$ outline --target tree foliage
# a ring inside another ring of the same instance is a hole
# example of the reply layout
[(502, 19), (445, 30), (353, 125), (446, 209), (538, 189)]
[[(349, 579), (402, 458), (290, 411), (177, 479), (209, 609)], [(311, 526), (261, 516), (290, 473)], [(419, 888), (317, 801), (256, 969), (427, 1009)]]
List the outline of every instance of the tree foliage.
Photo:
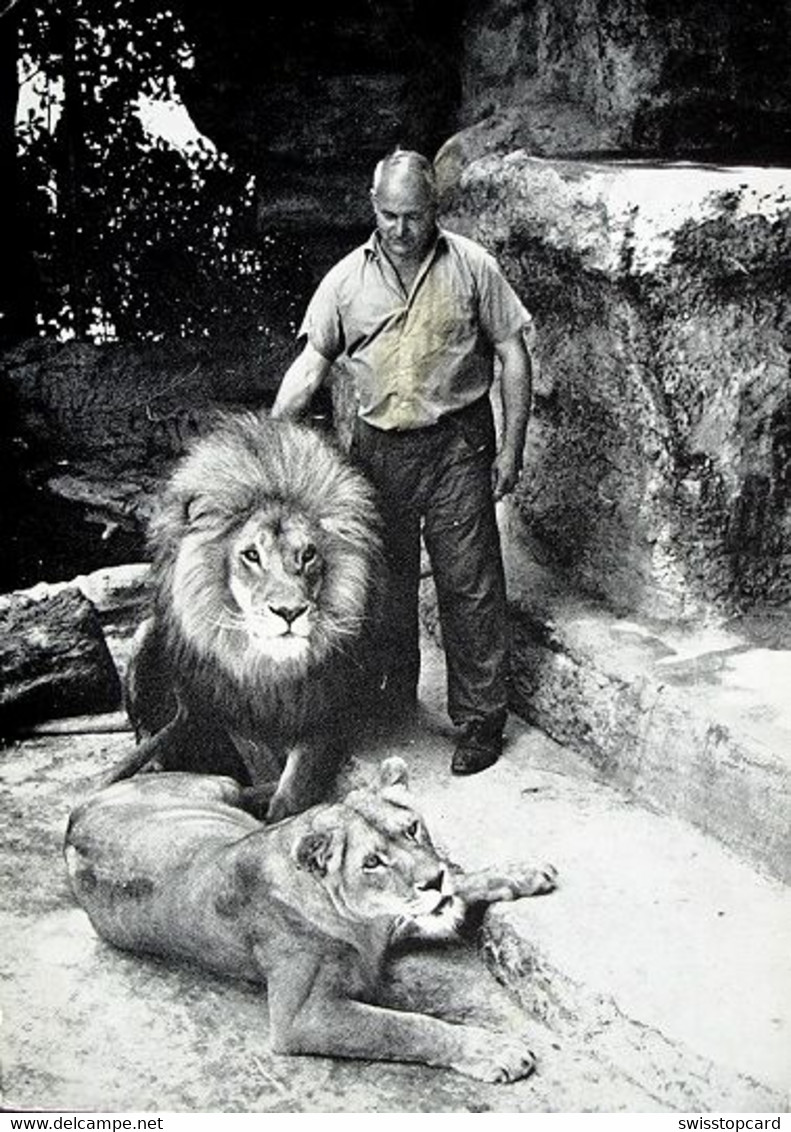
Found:
[(271, 292), (277, 289), (288, 314), (289, 287), (283, 287), (287, 263), (291, 280), (299, 267), (297, 250), (272, 237), (263, 242), (255, 231), (253, 178), (203, 139), (181, 148), (147, 134), (136, 111), (140, 96), (171, 101), (191, 65), (190, 45), (176, 13), (149, 0), (27, 0), (20, 23), (20, 59), (22, 79), (37, 85), (39, 104), (18, 127), (20, 174), (37, 271), (37, 322), (43, 334), (65, 336), (132, 339), (265, 331)]

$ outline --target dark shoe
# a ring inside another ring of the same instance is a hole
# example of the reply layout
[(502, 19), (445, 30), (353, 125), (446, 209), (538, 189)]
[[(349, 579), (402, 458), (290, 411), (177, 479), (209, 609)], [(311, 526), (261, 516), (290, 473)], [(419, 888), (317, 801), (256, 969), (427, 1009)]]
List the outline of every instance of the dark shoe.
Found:
[(500, 716), (493, 719), (474, 720), (465, 725), (462, 735), (455, 749), (451, 765), (452, 773), (458, 775), (470, 775), (483, 771), (496, 763), (501, 755), (503, 746), (503, 724)]

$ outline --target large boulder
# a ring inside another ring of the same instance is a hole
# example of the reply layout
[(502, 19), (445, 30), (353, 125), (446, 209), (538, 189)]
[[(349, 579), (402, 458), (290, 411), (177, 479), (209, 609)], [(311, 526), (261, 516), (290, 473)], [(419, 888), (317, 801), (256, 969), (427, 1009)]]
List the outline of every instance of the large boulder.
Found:
[(516, 151), (483, 157), (459, 167), (457, 151), (439, 162), (440, 176), (453, 201), (445, 223), (476, 238), (494, 252), (536, 318), (540, 367), (524, 479), (515, 500), (525, 528), (512, 553), (526, 547), (578, 587), (618, 609), (667, 620), (783, 603), (791, 597), (791, 429), (789, 245), (791, 241), (791, 174), (783, 170), (541, 160)]

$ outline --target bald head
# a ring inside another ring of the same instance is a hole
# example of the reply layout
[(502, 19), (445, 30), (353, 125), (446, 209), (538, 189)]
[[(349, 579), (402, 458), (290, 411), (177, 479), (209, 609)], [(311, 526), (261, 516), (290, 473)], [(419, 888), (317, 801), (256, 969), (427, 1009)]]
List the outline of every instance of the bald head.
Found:
[(436, 235), (436, 187), (431, 163), (422, 155), (413, 151), (398, 150), (378, 163), (375, 170), (371, 194), (380, 242), (387, 256), (398, 266), (419, 263), (432, 245)]
[(394, 184), (400, 188), (407, 185), (419, 195), (424, 196), (431, 205), (435, 207), (437, 197), (436, 182), (432, 164), (425, 156), (415, 151), (405, 150), (397, 150), (378, 162), (374, 171), (372, 193), (375, 199), (377, 194)]

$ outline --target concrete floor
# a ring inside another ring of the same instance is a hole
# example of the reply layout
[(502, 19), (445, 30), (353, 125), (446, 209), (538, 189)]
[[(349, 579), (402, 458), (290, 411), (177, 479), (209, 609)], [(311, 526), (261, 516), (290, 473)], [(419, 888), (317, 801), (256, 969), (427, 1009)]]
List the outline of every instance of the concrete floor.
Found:
[(441, 710), (443, 665), (429, 645), (422, 693), (426, 709), (421, 728), (357, 751), (355, 775), (395, 749), (409, 761), (416, 793), (439, 840), (461, 865), (550, 860), (561, 869), (559, 892), (499, 909), (487, 922), (483, 948), (506, 991), (488, 972), (480, 956), (467, 947), (407, 958), (393, 971), (393, 997), (529, 1034), (539, 1062), (533, 1078), (507, 1086), (486, 1086), (447, 1071), (412, 1066), (273, 1056), (268, 1047), (265, 991), (118, 952), (97, 939), (68, 891), (60, 851), (68, 810), (131, 741), (127, 732), (34, 735), (1, 754), (0, 790), (5, 818), (0, 863), (4, 908), (0, 917), (0, 999), (3, 1011), (3, 1104), (7, 1108), (52, 1110), (274, 1112), (786, 1111), (789, 1057), (791, 905), (784, 887), (757, 874), (698, 832), (632, 804), (598, 781), (583, 760), (512, 718), (506, 753), (499, 766), (474, 779), (453, 780), (447, 770), (452, 744)]

